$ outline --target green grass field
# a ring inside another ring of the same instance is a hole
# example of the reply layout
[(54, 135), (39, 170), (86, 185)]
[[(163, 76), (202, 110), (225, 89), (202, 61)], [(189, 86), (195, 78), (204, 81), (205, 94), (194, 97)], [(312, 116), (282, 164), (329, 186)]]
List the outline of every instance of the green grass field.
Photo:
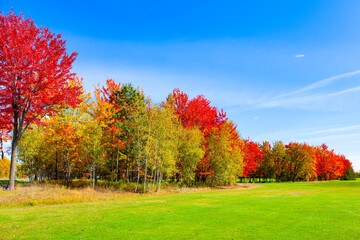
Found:
[(358, 178), (358, 181), (338, 181), (303, 183), (279, 183), (257, 184), (258, 188), (244, 189), (218, 190), (191, 192), (160, 196), (152, 195), (91, 202), (36, 206), (6, 207), (0, 207), (0, 239), (328, 239), (360, 239), (360, 182)]

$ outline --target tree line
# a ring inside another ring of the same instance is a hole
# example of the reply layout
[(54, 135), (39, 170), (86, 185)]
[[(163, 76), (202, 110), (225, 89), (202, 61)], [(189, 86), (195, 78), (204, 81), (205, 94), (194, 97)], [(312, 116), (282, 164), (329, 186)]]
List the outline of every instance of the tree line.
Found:
[(74, 178), (90, 179), (94, 187), (98, 178), (114, 181), (122, 181), (136, 183), (135, 191), (148, 191), (161, 188), (163, 182), (179, 182), (187, 186), (198, 185), (222, 185), (234, 183), (240, 178), (272, 178), (278, 181), (326, 180), (344, 177), (352, 169), (350, 161), (328, 149), (325, 145), (312, 147), (306, 144), (292, 143), (284, 146), (281, 142), (260, 144), (240, 138), (236, 124), (226, 117), (225, 112), (214, 107), (208, 99), (201, 95), (191, 99), (186, 93), (176, 89), (161, 103), (156, 104), (139, 89), (129, 84), (121, 84), (109, 79), (104, 86), (98, 85), (92, 95), (83, 89), (83, 81), (70, 71), (77, 55), (76, 51), (70, 54), (66, 52), (65, 41), (45, 27), (37, 27), (31, 19), (24, 18), (23, 14), (17, 15), (12, 11), (6, 15), (0, 12), (0, 146), (3, 153), (3, 141), (11, 140), (9, 180), (9, 189), (13, 191), (17, 162), (21, 160), (21, 171), (36, 180), (51, 179), (63, 179), (68, 185)]
[(260, 144), (247, 139), (244, 143), (245, 159), (244, 157), (245, 167), (243, 173), (243, 177), (247, 177), (254, 180), (257, 178), (267, 181), (269, 179), (273, 179), (276, 181), (304, 181), (341, 179), (346, 180), (355, 179), (355, 174), (353, 170), (351, 162), (343, 155), (337, 154), (325, 144), (317, 146), (312, 146), (305, 143), (290, 142), (287, 146), (281, 141), (277, 141), (272, 144), (266, 141)]
[(161, 104), (154, 104), (139, 88), (135, 88), (130, 84), (118, 84), (110, 78), (104, 87), (98, 86), (93, 93), (94, 99), (81, 87), (82, 81), (75, 81), (81, 88), (81, 104), (77, 107), (59, 108), (57, 114), (44, 117), (39, 123), (31, 125), (31, 129), (25, 133), (19, 145), (19, 158), (22, 162), (22, 172), (39, 180), (46, 179), (63, 179), (68, 183), (73, 179), (90, 179), (93, 186), (98, 178), (111, 181), (136, 182), (135, 191), (140, 191), (138, 187), (140, 182), (143, 192), (161, 188), (161, 182), (181, 183), (186, 186), (201, 185), (223, 185), (236, 183), (239, 178), (245, 181), (252, 181), (256, 179), (282, 181), (305, 181), (337, 179), (350, 177), (349, 173), (352, 169), (351, 162), (342, 155), (337, 154), (325, 145), (311, 146), (305, 143), (292, 142), (286, 145), (280, 141), (272, 143), (264, 142), (260, 144), (240, 137), (233, 122), (226, 117), (226, 113), (212, 106), (210, 101), (201, 95), (191, 99), (177, 88)]
[(75, 178), (91, 179), (94, 186), (97, 178), (115, 181), (120, 181), (142, 183), (142, 192), (154, 188), (159, 189), (162, 182), (181, 182), (186, 185), (191, 186), (198, 182), (208, 185), (219, 185), (235, 183), (243, 167), (243, 153), (241, 149), (243, 142), (240, 138), (233, 123), (214, 107), (209, 106), (211, 102), (200, 96), (187, 102), (180, 102), (185, 95), (177, 89), (163, 102), (159, 104), (154, 104), (149, 97), (145, 98), (144, 93), (130, 84), (118, 85), (112, 80), (108, 80), (106, 86), (95, 88), (94, 99), (82, 89), (81, 102), (79, 106), (75, 108), (70, 107), (59, 109), (56, 115), (43, 117), (40, 124), (32, 124), (30, 129), (25, 133), (19, 145), (19, 157), (22, 162), (22, 170), (31, 175), (35, 175), (37, 179), (64, 179), (68, 182)]

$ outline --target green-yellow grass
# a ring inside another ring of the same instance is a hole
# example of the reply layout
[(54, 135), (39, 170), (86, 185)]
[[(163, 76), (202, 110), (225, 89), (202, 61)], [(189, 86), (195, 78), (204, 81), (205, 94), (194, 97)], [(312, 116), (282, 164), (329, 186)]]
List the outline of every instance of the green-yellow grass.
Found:
[[(327, 182), (301, 183), (277, 183), (259, 184), (259, 188), (239, 189), (219, 189), (191, 191), (158, 194), (144, 195), (138, 195), (112, 192), (108, 193), (111, 197), (97, 199), (98, 192), (88, 194), (96, 196), (89, 202), (31, 206), (20, 202), (16, 205), (0, 207), (0, 239), (360, 239), (360, 181), (331, 181)], [(10, 193), (0, 192), (0, 198)], [(64, 188), (60, 191), (69, 191)]]

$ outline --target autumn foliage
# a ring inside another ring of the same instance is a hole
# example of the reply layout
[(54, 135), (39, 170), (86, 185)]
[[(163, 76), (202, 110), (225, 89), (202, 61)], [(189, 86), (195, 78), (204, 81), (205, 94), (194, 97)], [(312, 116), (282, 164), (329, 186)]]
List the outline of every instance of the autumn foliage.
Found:
[(0, 104), (1, 108), (2, 126), (6, 123), (11, 125), (20, 124), (25, 127), (40, 116), (46, 114), (51, 114), (56, 112), (54, 106), (57, 105), (66, 104), (75, 106), (80, 101), (76, 97), (79, 91), (79, 86), (75, 84), (69, 84), (69, 80), (75, 80), (75, 74), (70, 72), (73, 63), (78, 53), (66, 54), (65, 41), (61, 39), (61, 34), (57, 34), (51, 33), (49, 29), (44, 27), (37, 27), (30, 18), (24, 19), (23, 15), (18, 16), (11, 12), (7, 15), (0, 13), (0, 68)]
[(165, 101), (158, 105), (152, 103), (150, 98), (145, 98), (143, 92), (129, 84), (117, 84), (112, 80), (108, 80), (105, 87), (96, 87), (93, 100), (88, 93), (83, 93), (80, 98), (82, 102), (77, 108), (59, 108), (56, 114), (42, 119), (42, 124), (33, 127), (26, 134), (20, 145), (20, 157), (23, 162), (22, 170), (38, 179), (62, 179), (68, 183), (75, 178), (90, 179), (94, 187), (98, 178), (107, 180), (134, 183), (134, 190), (143, 192), (160, 189), (162, 183), (176, 182), (190, 186), (198, 184), (219, 185), (235, 183), (239, 177), (244, 181), (252, 181), (256, 179), (283, 181), (304, 181), (341, 179), (351, 167), (351, 163), (343, 155), (339, 155), (325, 145), (311, 146), (305, 143), (292, 142), (286, 145), (281, 142), (267, 143), (269, 142), (257, 143), (249, 139), (241, 139), (234, 123), (225, 117), (224, 113), (211, 106), (209, 101), (201, 95), (190, 100), (188, 95), (176, 89)]
[(7, 16), (0, 12), (0, 121), (0, 129), (4, 129), (12, 132), (11, 167), (9, 181), (9, 189), (14, 190), (14, 183), (16, 167), (16, 156), (18, 144), (22, 136), (32, 122), (38, 121), (40, 117), (47, 115), (50, 116), (55, 114), (59, 106), (70, 106), (74, 107), (80, 103), (80, 85), (75, 77), (75, 74), (70, 72), (73, 63), (78, 53), (67, 54), (65, 46), (65, 40), (61, 39), (61, 34), (53, 34), (48, 28), (42, 27), (37, 27), (33, 21), (29, 18), (25, 19), (21, 13), (18, 17), (12, 10)]
[(351, 163), (344, 155), (336, 154), (334, 150), (330, 150), (325, 144), (318, 146), (312, 146), (305, 143), (290, 142), (289, 144), (285, 145), (281, 142), (275, 142), (272, 146), (266, 142), (261, 145), (253, 142), (250, 140), (245, 140), (244, 151), (245, 155), (244, 160), (245, 165), (242, 177), (248, 177), (253, 179), (257, 178), (265, 180), (270, 179), (274, 179), (277, 181), (302, 181), (325, 180), (338, 179), (342, 178), (348, 169), (353, 171)]
[[(271, 179), (278, 181), (310, 181), (314, 180), (347, 179), (352, 170), (351, 162), (344, 156), (337, 154), (324, 144), (320, 146), (311, 146), (305, 143), (291, 142), (285, 145), (280, 141), (271, 144), (267, 142), (257, 143), (249, 139), (242, 139), (237, 130), (237, 125), (227, 117), (225, 112), (211, 105), (211, 101), (200, 95), (193, 98), (178, 89), (174, 89), (165, 101), (156, 104), (139, 89), (130, 84), (120, 84), (111, 79), (107, 80), (105, 86), (98, 85), (92, 95), (83, 89), (83, 81), (70, 71), (78, 53), (67, 54), (65, 46), (65, 40), (45, 27), (37, 27), (31, 19), (10, 12), (7, 16), (0, 12), (0, 150), (3, 151), (3, 142), (11, 140), (12, 144), (10, 162), (2, 156), (1, 167), (2, 175), (10, 174), (10, 189), (15, 177), (16, 162), (19, 158), (22, 162), (21, 171), (32, 180), (49, 180), (62, 181), (69, 185), (73, 179), (89, 179), (94, 188), (98, 179), (134, 184), (134, 191), (147, 192), (153, 190), (159, 190), (164, 183), (175, 183), (189, 186), (196, 185), (223, 185), (236, 183), (239, 177), (244, 181), (252, 181), (256, 178), (264, 180)], [(11, 171), (2, 171), (9, 166)]]
[(221, 133), (225, 131), (229, 131), (228, 141), (233, 141), (229, 149), (224, 151), (230, 152), (243, 143), (236, 131), (236, 127), (232, 122), (228, 121), (227, 124), (230, 127), (226, 130), (222, 127), (227, 120), (226, 115), (223, 110), (219, 111), (217, 108), (210, 105), (211, 102), (202, 95), (200, 95), (192, 99), (185, 93), (181, 92), (178, 88), (173, 91), (174, 106), (175, 112), (184, 128), (196, 127), (200, 129), (205, 139), (204, 145), (205, 153), (204, 157), (198, 164), (196, 172), (198, 180), (203, 181), (212, 176), (206, 176), (216, 173), (211, 163), (212, 160), (210, 155), (214, 152), (209, 146), (209, 139), (215, 135), (221, 136)]
[(245, 164), (243, 172), (243, 177), (248, 177), (253, 176), (257, 169), (259, 169), (263, 160), (263, 158), (265, 154), (264, 150), (258, 144), (254, 142), (249, 139), (248, 139), (244, 141), (243, 149), (244, 153), (244, 164)]

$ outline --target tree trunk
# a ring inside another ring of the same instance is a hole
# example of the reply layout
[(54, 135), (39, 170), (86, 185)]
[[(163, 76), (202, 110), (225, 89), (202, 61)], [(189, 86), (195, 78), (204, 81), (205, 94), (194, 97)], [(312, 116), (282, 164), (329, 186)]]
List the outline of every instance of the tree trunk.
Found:
[(158, 187), (157, 191), (160, 191), (161, 187), (161, 183), (163, 174), (161, 173), (159, 178)]
[(153, 182), (153, 187), (155, 190), (155, 185), (156, 181), (159, 177), (159, 169), (158, 165), (157, 156), (158, 140), (158, 136), (156, 132), (156, 139), (155, 154), (155, 174)]
[(119, 174), (119, 161), (118, 157), (119, 153), (117, 150), (116, 163), (116, 180), (117, 182), (119, 180), (119, 176), (118, 178)]
[(93, 186), (95, 189), (95, 184), (96, 174), (95, 165), (93, 168)]
[[(143, 188), (144, 193), (146, 192), (146, 188), (147, 174), (147, 165), (149, 154), (149, 152), (148, 147), (146, 153), (145, 168), (144, 183), (144, 190)], [(149, 123), (148, 134), (148, 136), (150, 136), (151, 124), (151, 120)]]
[(12, 143), (11, 161), (10, 168), (9, 183), (8, 190), (13, 191), (15, 188), (15, 179), (16, 171), (17, 153), (17, 143), (16, 145)]
[(137, 141), (138, 149), (138, 171), (137, 178), (137, 182), (135, 190), (136, 193), (137, 191), (137, 190), (140, 178), (140, 166), (141, 168), (140, 164), (141, 166), (140, 157), (140, 148), (139, 137), (140, 139), (139, 134), (139, 126), (138, 128), (138, 134), (137, 138), (138, 137)]
[(149, 185), (148, 192), (150, 192), (151, 188), (152, 180), (153, 182), (153, 175), (154, 177), (153, 173), (154, 175), (154, 171), (152, 168), (151, 177), (150, 175)]
[(56, 159), (55, 174), (55, 179), (58, 180), (58, 154), (56, 149)]
[(138, 164), (138, 171), (137, 178), (137, 182), (135, 190), (136, 193), (137, 191), (137, 190), (140, 178), (140, 159), (139, 157)]
[(13, 133), (13, 137), (11, 145), (11, 161), (10, 168), (9, 181), (9, 185), (8, 187), (9, 191), (13, 191), (15, 188), (15, 181), (16, 169), (17, 155), (18, 137), (19, 137), (18, 126), (14, 124)]
[(4, 159), (3, 143), (2, 136), (0, 137), (0, 141), (1, 155), (1, 159)]
[(148, 152), (146, 156), (145, 167), (144, 182), (143, 192), (145, 193), (146, 189), (146, 185), (147, 175), (147, 166), (148, 156)]
[(129, 158), (127, 155), (126, 168), (126, 180), (128, 184), (129, 182), (129, 162), (128, 164), (129, 160)]
[(153, 181), (153, 184), (152, 188), (155, 189), (155, 184), (157, 180), (159, 175), (158, 176), (158, 171), (159, 170), (155, 169), (155, 173)]
[(67, 153), (66, 156), (66, 171), (65, 178), (66, 176), (67, 187), (70, 187), (71, 175), (71, 162), (69, 160), (69, 153)]

